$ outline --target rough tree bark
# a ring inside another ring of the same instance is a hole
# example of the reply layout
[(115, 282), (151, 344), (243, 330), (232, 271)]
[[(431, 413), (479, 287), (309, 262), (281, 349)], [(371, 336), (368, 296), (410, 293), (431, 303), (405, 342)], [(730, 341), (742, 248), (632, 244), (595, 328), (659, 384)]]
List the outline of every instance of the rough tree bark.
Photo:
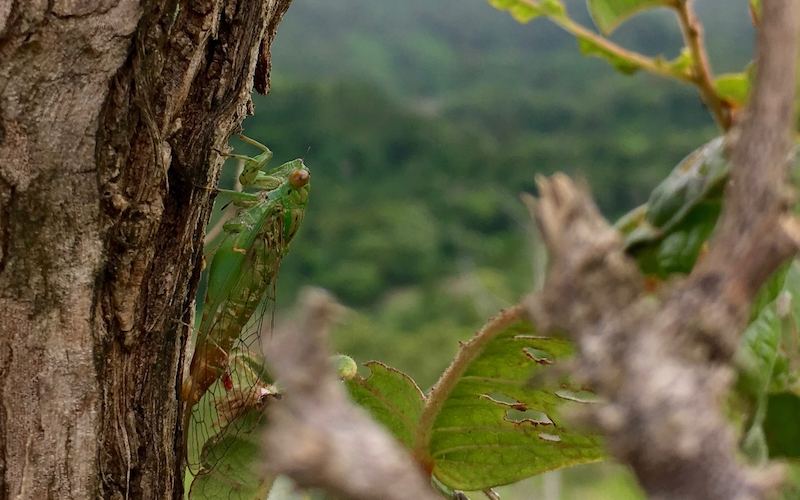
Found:
[(0, 1), (0, 499), (51, 498), (180, 498), (181, 490), (179, 399), (184, 352), (198, 278), (204, 227), (210, 213), (211, 193), (203, 187), (214, 184), (223, 160), (214, 149), (224, 149), (229, 135), (249, 111), (253, 80), (261, 93), (268, 89), (269, 47), (277, 27), (291, 0), (6, 0)]

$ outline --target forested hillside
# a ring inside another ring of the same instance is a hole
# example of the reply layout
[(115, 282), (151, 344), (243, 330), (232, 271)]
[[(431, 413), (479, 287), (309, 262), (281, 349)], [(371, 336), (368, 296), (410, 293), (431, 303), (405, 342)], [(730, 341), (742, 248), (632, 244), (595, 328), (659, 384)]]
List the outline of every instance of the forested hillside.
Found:
[[(689, 152), (718, 133), (694, 89), (647, 75), (622, 76), (597, 59), (583, 59), (573, 38), (543, 18), (524, 26), (480, 0), (406, 0), (402, 2), (370, 2), (366, 0), (295, 0), (280, 28), (274, 47), (271, 95), (255, 98), (256, 116), (245, 121), (245, 133), (267, 144), (275, 151), (274, 164), (303, 155), (312, 172), (312, 195), (304, 225), (281, 269), (278, 303), (289, 304), (300, 286), (314, 284), (330, 289), (347, 305), (361, 311), (351, 314), (339, 346), (360, 361), (375, 357), (412, 373), (421, 383), (432, 383), (460, 338), (467, 338), (486, 316), (515, 301), (532, 286), (530, 224), (517, 196), (521, 191), (534, 191), (534, 176), (559, 170), (585, 177), (606, 215), (613, 219), (646, 200), (652, 188)], [(745, 0), (698, 1), (696, 10), (706, 26), (710, 53), (716, 71), (740, 71), (751, 57), (752, 30)], [(612, 38), (651, 56), (668, 47), (665, 58), (676, 57), (681, 37), (676, 21), (665, 11), (636, 17)], [(583, 1), (566, 2), (574, 16), (591, 26)], [(420, 349), (441, 350), (443, 356), (420, 359)], [(240, 143), (233, 143), (238, 152), (253, 152)]]

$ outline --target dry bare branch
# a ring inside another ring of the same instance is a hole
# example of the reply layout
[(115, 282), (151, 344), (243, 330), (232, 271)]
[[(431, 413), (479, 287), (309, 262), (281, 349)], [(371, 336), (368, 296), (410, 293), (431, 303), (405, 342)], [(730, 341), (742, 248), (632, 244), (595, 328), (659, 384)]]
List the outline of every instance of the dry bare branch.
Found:
[(526, 302), (532, 319), (543, 329), (561, 329), (571, 334), (579, 346), (578, 375), (608, 401), (590, 416), (608, 437), (610, 450), (618, 459), (631, 465), (651, 499), (764, 499), (776, 492), (782, 476), (779, 466), (757, 469), (746, 466), (738, 459), (736, 437), (720, 411), (720, 401), (728, 391), (734, 374), (728, 363), (738, 344), (754, 294), (780, 264), (798, 251), (798, 222), (787, 211), (791, 197), (784, 179), (790, 142), (800, 8), (797, 0), (765, 1), (758, 43), (757, 77), (752, 99), (736, 138), (731, 137), (732, 180), (726, 192), (724, 213), (707, 257), (685, 281), (669, 284), (660, 298), (645, 297), (637, 265), (623, 253), (621, 236), (602, 218), (587, 191), (562, 175), (539, 180), (540, 200), (531, 207), (554, 261), (544, 289)]

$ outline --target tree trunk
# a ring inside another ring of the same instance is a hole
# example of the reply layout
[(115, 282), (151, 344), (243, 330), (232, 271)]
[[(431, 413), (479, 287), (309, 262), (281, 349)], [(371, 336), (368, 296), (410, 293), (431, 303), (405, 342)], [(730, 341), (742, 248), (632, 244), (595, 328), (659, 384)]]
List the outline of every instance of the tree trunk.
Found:
[(0, 500), (34, 498), (180, 498), (182, 494), (181, 434), (179, 390), (200, 267), (204, 228), (210, 213), (212, 195), (206, 186), (214, 186), (223, 159), (217, 152), (251, 108), (250, 95), (254, 75), (258, 91), (268, 89), (269, 47), (277, 26), (291, 0), (0, 0), (0, 429)]

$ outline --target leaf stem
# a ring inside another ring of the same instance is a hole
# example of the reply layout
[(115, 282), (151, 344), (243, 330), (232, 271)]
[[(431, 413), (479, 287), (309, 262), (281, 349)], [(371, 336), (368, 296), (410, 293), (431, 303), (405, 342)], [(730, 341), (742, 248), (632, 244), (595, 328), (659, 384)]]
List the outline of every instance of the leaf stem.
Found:
[[(624, 48), (574, 21), (565, 12), (559, 15), (546, 15), (550, 20), (560, 27), (578, 38), (590, 41), (609, 53), (633, 63), (640, 68), (662, 76), (674, 78), (681, 81), (692, 83), (693, 81), (690, 75), (683, 71), (676, 71), (660, 61), (655, 59)], [(532, 0), (517, 0), (521, 3), (536, 9), (540, 8), (539, 2)]]
[(553, 22), (566, 31), (572, 34), (578, 38), (588, 40), (612, 54), (623, 59), (630, 61), (639, 67), (652, 73), (690, 83), (693, 83), (691, 76), (685, 72), (676, 71), (670, 68), (669, 65), (661, 63), (654, 59), (624, 48), (604, 37), (577, 23), (567, 16), (550, 17)]
[[(729, 107), (724, 100), (719, 97), (714, 86), (714, 79), (703, 37), (702, 26), (691, 8), (691, 0), (671, 0), (668, 6), (675, 10), (687, 49), (691, 55), (692, 71), (677, 70), (662, 62), (659, 58), (651, 58), (619, 46), (605, 37), (577, 23), (564, 13), (557, 15), (547, 15), (547, 17), (561, 28), (577, 37), (591, 42), (610, 54), (628, 61), (649, 72), (695, 85), (718, 126), (723, 131), (729, 130), (732, 125), (732, 115)], [(526, 4), (536, 9), (540, 7), (539, 2), (532, 0), (517, 0), (521, 3)]]
[(697, 86), (702, 99), (707, 106), (717, 124), (723, 132), (728, 131), (732, 124), (732, 117), (728, 106), (717, 94), (714, 84), (714, 80), (703, 38), (702, 26), (692, 10), (691, 5), (692, 0), (676, 0), (672, 6), (676, 12), (685, 43), (690, 52), (693, 65), (693, 73), (691, 82)]
[(504, 331), (511, 325), (525, 317), (525, 311), (519, 304), (510, 308), (502, 310), (499, 315), (489, 320), (479, 332), (469, 341), (461, 344), (459, 351), (453, 361), (427, 395), (414, 437), (414, 455), (420, 464), (429, 464), (431, 460), (428, 452), (434, 423), (444, 403), (463, 375), (472, 362), (481, 354), (488, 343)]

